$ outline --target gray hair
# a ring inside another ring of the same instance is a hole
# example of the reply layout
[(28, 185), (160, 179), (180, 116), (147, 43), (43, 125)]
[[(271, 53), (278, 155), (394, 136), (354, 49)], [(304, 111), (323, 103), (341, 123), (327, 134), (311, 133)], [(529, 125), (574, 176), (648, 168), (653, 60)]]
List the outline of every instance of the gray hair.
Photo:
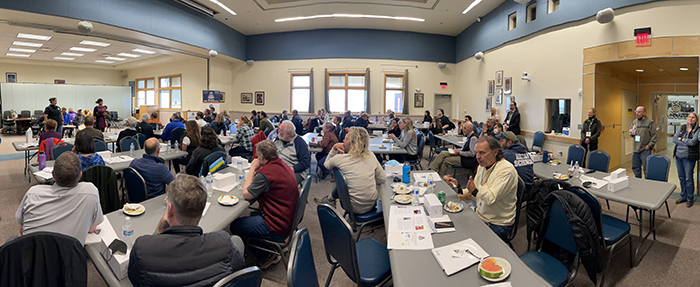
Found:
[(328, 121), (324, 123), (323, 128), (325, 129), (329, 129), (327, 130), (333, 131), (335, 127), (335, 123), (334, 125), (332, 122)]
[(294, 136), (296, 133), (294, 125), (291, 121), (287, 120), (285, 120), (279, 125), (278, 130), (279, 135), (284, 139), (288, 139)]
[(207, 201), (207, 195), (203, 182), (194, 176), (183, 174), (178, 174), (173, 182), (170, 183), (167, 187), (168, 202), (174, 206), (174, 212), (179, 222), (183, 225), (197, 226), (200, 220)]
[(80, 178), (81, 174), (81, 163), (78, 157), (75, 153), (71, 152), (64, 152), (55, 160), (53, 174), (55, 181), (58, 186), (65, 187), (72, 187), (76, 186)]
[(491, 151), (496, 150), (497, 150), (496, 158), (496, 162), (504, 158), (504, 155), (502, 147), (500, 144), (499, 140), (492, 136), (486, 136), (481, 138), (480, 138), (477, 143), (486, 142), (487, 142)]
[(142, 118), (142, 121), (147, 122), (150, 120), (150, 117), (148, 113), (144, 113), (141, 118)]
[(275, 145), (272, 141), (266, 140), (267, 141), (262, 141), (257, 144), (256, 147), (256, 153), (258, 157), (261, 157), (268, 161), (274, 159), (278, 157), (277, 150)]

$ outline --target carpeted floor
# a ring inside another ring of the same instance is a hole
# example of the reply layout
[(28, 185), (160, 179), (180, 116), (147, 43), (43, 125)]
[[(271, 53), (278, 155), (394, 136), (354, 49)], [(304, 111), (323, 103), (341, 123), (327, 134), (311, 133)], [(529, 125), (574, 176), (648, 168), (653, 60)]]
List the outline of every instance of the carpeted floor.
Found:
[[(700, 206), (688, 207), (674, 204), (677, 193), (668, 200), (672, 218), (669, 219), (664, 207), (657, 212), (657, 241), (648, 241), (642, 249), (649, 250), (637, 268), (629, 268), (629, 247), (623, 247), (620, 252), (613, 257), (606, 282), (606, 286), (700, 286), (700, 272), (695, 267), (700, 257)], [(19, 226), (14, 219), (14, 214), (23, 195), (31, 185), (23, 174), (23, 160), (10, 159), (0, 162), (0, 183), (0, 195), (3, 199), (0, 203), (0, 242), (4, 242), (9, 236), (18, 235)], [(329, 178), (312, 185), (304, 218), (300, 226), (308, 228), (310, 233), (319, 283), (324, 284), (331, 266), (326, 260), (320, 228), (313, 199), (330, 193), (334, 185)], [(280, 263), (264, 271), (263, 286), (286, 286), (286, 268)], [(513, 243), (518, 254), (526, 253), (525, 224), (525, 216), (522, 215), (518, 234)], [(11, 135), (1, 135), (0, 155), (15, 154), (10, 142), (24, 138)], [(88, 263), (88, 286), (102, 286), (106, 285), (93, 265)], [(626, 205), (610, 202), (611, 210), (604, 209), (604, 213), (620, 218), (625, 218)], [(353, 284), (341, 270), (336, 271), (330, 286), (353, 286)], [(585, 275), (585, 271), (581, 269), (571, 286), (595, 286)], [(386, 235), (383, 228), (365, 235), (386, 243)], [(639, 244), (638, 229), (635, 222), (632, 227), (634, 249)], [(672, 166), (670, 178), (670, 182), (679, 182)], [(423, 160), (423, 165), (427, 166), (427, 160)]]

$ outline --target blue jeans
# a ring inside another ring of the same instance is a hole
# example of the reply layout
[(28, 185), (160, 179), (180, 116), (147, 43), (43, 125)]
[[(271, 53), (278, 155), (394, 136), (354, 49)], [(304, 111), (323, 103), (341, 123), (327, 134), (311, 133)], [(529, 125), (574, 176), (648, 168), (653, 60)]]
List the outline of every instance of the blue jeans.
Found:
[(505, 242), (507, 241), (507, 237), (511, 231), (513, 227), (512, 225), (510, 226), (504, 226), (488, 223), (485, 224), (500, 238)]
[(646, 171), (646, 164), (647, 158), (651, 153), (651, 149), (647, 150), (643, 150), (642, 152), (633, 152), (633, 154), (632, 169), (634, 173), (636, 178), (642, 178), (642, 173)]
[(696, 161), (692, 161), (687, 158), (676, 158), (676, 163), (681, 191), (681, 198), (692, 202), (694, 195), (694, 170)]
[[(251, 238), (265, 239), (277, 242), (283, 242), (286, 237), (277, 234), (270, 230), (264, 221), (263, 217), (260, 215), (250, 215), (252, 216), (242, 217), (237, 219), (231, 223), (230, 228), (231, 235), (239, 235), (246, 243)], [(259, 259), (263, 259), (269, 254), (252, 247), (251, 252)]]
[(63, 124), (58, 124), (56, 128), (56, 132), (61, 133), (59, 134), (63, 135)]
[[(322, 172), (321, 176), (324, 177), (328, 174), (329, 174), (332, 172), (324, 166), (327, 156), (327, 154), (325, 155), (321, 153), (317, 153), (316, 155), (317, 161), (317, 166), (321, 171)], [(323, 155), (322, 156), (319, 160), (319, 155)]]

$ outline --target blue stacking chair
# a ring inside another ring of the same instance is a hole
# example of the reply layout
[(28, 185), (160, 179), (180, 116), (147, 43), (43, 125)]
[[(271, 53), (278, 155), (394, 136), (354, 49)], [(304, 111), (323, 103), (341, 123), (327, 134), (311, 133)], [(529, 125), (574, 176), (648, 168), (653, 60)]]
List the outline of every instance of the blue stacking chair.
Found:
[(237, 271), (223, 278), (216, 283), (213, 287), (257, 287), (261, 286), (262, 278), (262, 271), (256, 265), (251, 267), (245, 268)]
[(568, 148), (568, 152), (566, 164), (569, 165), (577, 162), (582, 168), (584, 163), (583, 161), (585, 157), (586, 151), (581, 145), (577, 144), (573, 144)]
[[(540, 131), (538, 131), (534, 134), (533, 139), (532, 151), (536, 151), (538, 150), (542, 152), (545, 139), (545, 135), (544, 132)], [(535, 147), (537, 147), (540, 149), (535, 149)]]
[(181, 146), (183, 135), (187, 131), (183, 128), (177, 128), (172, 131), (170, 141), (171, 146), (174, 146), (175, 142), (179, 143), (180, 147)]
[(429, 162), (430, 163), (440, 152), (448, 150), (447, 148), (440, 148), (436, 147), (436, 141), (434, 135), (432, 131), (428, 131), (428, 143), (430, 147)]
[(602, 214), (601, 208), (598, 200), (584, 189), (579, 187), (572, 187), (569, 190), (578, 196), (588, 204), (598, 227), (604, 248), (608, 252), (607, 261), (602, 272), (602, 275), (599, 287), (603, 287), (606, 274), (609, 267), (611, 259), (614, 254), (613, 251), (618, 244), (626, 240), (626, 244), (629, 244), (629, 256), (630, 268), (634, 267), (632, 247), (632, 240), (630, 236), (630, 224), (617, 218)]
[(126, 189), (128, 197), (128, 203), (138, 203), (144, 201), (148, 199), (148, 195), (147, 186), (145, 181), (138, 171), (130, 167), (123, 171), (123, 182), (122, 186)]
[(520, 214), (522, 210), (522, 196), (524, 192), (525, 185), (522, 179), (519, 176), (518, 179), (516, 205), (516, 212), (515, 221), (513, 227), (511, 231), (508, 235), (506, 239), (508, 245), (514, 250), (514, 248), (511, 242), (515, 237), (517, 233), (518, 226)]
[(348, 277), (359, 286), (376, 286), (388, 282), (391, 278), (391, 270), (387, 247), (383, 244), (372, 238), (365, 238), (357, 242), (352, 233), (352, 229), (348, 223), (339, 212), (327, 204), (321, 204), (317, 206), (317, 212), (322, 232), (327, 261), (332, 265), (326, 281), (325, 286), (328, 287), (336, 268), (341, 267)]
[[(610, 155), (605, 152), (601, 150), (596, 150), (594, 151), (590, 151), (587, 156), (586, 165), (587, 163), (587, 168), (593, 170), (603, 172), (607, 174), (610, 160)], [(606, 198), (606, 203), (609, 210), (610, 208), (609, 201)]]
[(417, 155), (417, 159), (415, 160), (408, 160), (408, 163), (416, 169), (421, 171), (422, 167), (421, 164), (421, 160), (423, 156), (423, 151), (425, 144), (425, 142), (423, 134), (419, 132), (415, 131), (417, 136), (417, 149), (418, 147)]
[(213, 174), (221, 170), (226, 169), (227, 165), (226, 161), (227, 155), (224, 151), (215, 151), (210, 154), (204, 158), (200, 172), (199, 176), (206, 176), (210, 173)]
[[(670, 159), (663, 155), (657, 153), (647, 157), (646, 171), (645, 178), (649, 180), (653, 180), (665, 182), (668, 182), (668, 180), (671, 162)], [(636, 213), (637, 207), (633, 207), (628, 204), (627, 209), (626, 222), (629, 215), (629, 209), (633, 208)], [(667, 211), (668, 217), (671, 218), (669, 206), (666, 200), (665, 204)], [(655, 229), (654, 231), (654, 239), (656, 239)], [(648, 168), (652, 166), (655, 168)]]
[(126, 137), (122, 139), (121, 139), (119, 143), (120, 150), (123, 152), (130, 151), (130, 147), (132, 143), (133, 144), (135, 150), (139, 150), (140, 146), (137, 139), (133, 137)]
[(72, 150), (74, 146), (70, 144), (62, 142), (57, 145), (53, 146), (52, 151), (52, 155), (54, 159), (56, 159), (63, 153), (67, 151), (71, 151)]
[(287, 287), (319, 287), (317, 276), (311, 244), (311, 242), (307, 228), (302, 228), (295, 233), (290, 250), (290, 258), (287, 270)]
[(373, 230), (382, 226), (383, 226), (383, 208), (380, 200), (378, 200), (374, 208), (368, 212), (363, 214), (358, 214), (353, 211), (348, 187), (343, 174), (338, 168), (334, 168), (333, 173), (336, 185), (335, 189), (336, 189), (341, 205), (345, 211), (345, 214), (348, 218), (353, 231), (357, 231), (357, 235), (355, 240), (358, 240), (364, 228), (371, 225), (376, 225), (369, 230)]
[[(531, 269), (542, 278), (554, 287), (560, 287), (571, 281), (576, 275), (579, 263), (578, 252), (571, 226), (560, 202), (558, 199), (554, 199), (549, 207), (549, 213), (542, 228), (538, 242), (538, 251), (528, 252), (520, 256), (520, 259)], [(542, 251), (542, 244), (545, 239), (577, 257), (567, 266), (556, 258)]]
[(147, 139), (145, 135), (140, 133), (137, 133), (135, 137), (137, 138), (139, 145), (141, 148), (145, 148), (145, 142)]
[(107, 151), (107, 146), (106, 142), (102, 139), (98, 138), (94, 138), (95, 152)]

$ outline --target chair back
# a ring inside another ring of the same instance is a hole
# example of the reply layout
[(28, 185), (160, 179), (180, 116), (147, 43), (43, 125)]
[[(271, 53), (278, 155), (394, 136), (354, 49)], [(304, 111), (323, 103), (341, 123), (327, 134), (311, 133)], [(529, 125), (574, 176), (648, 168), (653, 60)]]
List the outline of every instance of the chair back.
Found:
[(671, 162), (669, 158), (663, 155), (657, 153), (647, 157), (647, 165), (645, 178), (647, 179), (668, 182), (669, 173)]
[(75, 238), (62, 234), (47, 232), (36, 232), (21, 236), (8, 242), (0, 248), (0, 286), (76, 286), (80, 287), (87, 286), (87, 255), (81, 243)]
[(548, 217), (546, 219), (546, 223), (544, 233), (544, 238), (563, 249), (572, 254), (577, 255), (577, 249), (574, 237), (570, 223), (568, 222), (568, 218), (563, 208), (561, 203), (558, 199), (554, 199), (550, 205)]
[(22, 110), (20, 114), (20, 117), (23, 118), (30, 118), (31, 116), (31, 112), (28, 110)]
[(133, 137), (126, 137), (122, 139), (121, 139), (119, 143), (120, 150), (123, 152), (126, 151), (130, 151), (130, 147), (133, 143), (135, 151), (140, 149), (139, 143), (137, 138)]
[(578, 144), (573, 144), (568, 148), (568, 152), (566, 164), (569, 165), (573, 163), (578, 162), (580, 166), (583, 166), (583, 162), (586, 152), (585, 148)]
[(589, 151), (587, 161), (587, 168), (590, 169), (607, 173), (609, 165), (610, 159), (610, 155), (604, 151), (600, 150)]
[(309, 234), (307, 228), (302, 228), (295, 233), (290, 250), (290, 258), (287, 270), (287, 287), (319, 287), (317, 276)]
[(257, 287), (261, 286), (262, 278), (262, 270), (256, 266), (245, 268), (237, 271), (223, 278), (216, 283), (213, 287)]
[(181, 142), (182, 136), (185, 131), (185, 129), (183, 128), (176, 128), (172, 131), (171, 135), (170, 144), (172, 145), (176, 142), (178, 142), (181, 146)]
[(93, 183), (97, 188), (99, 192), (100, 203), (104, 214), (121, 209), (122, 205), (119, 195), (117, 184), (117, 179), (113, 169), (110, 167), (103, 165), (96, 165), (88, 168), (83, 171), (80, 181), (85, 181)]
[(302, 221), (305, 211), (305, 207), (308, 201), (308, 196), (310, 188), (312, 182), (311, 175), (307, 175), (304, 185), (300, 194), (298, 200), (295, 213), (291, 227), (292, 233), (297, 229), (298, 224)]
[(522, 209), (522, 199), (525, 187), (524, 181), (519, 177), (518, 178), (517, 191), (516, 198), (517, 196), (516, 203), (516, 210), (515, 221), (513, 227), (507, 237), (507, 241), (509, 242), (513, 239), (514, 239), (517, 233), (518, 226), (520, 214)]
[(144, 134), (140, 133), (139, 133), (134, 136), (137, 138), (140, 147), (143, 149), (145, 148), (145, 142), (147, 139), (147, 138)]
[(417, 143), (418, 151), (417, 156), (418, 154), (418, 160), (420, 160), (423, 156), (423, 150), (425, 145), (425, 141), (423, 133), (417, 132)]
[(436, 147), (434, 135), (432, 132), (432, 131), (429, 130), (428, 133), (427, 138), (428, 136), (427, 142), (432, 152), (433, 151), (437, 148)]
[(138, 171), (131, 167), (123, 170), (124, 185), (122, 185), (126, 188), (128, 196), (128, 203), (138, 203), (144, 201), (148, 199), (148, 195), (147, 186), (145, 181)]
[[(33, 116), (36, 117), (43, 117), (43, 110), (34, 110)], [(67, 124), (69, 123), (65, 123), (63, 124)]]
[(317, 206), (317, 212), (322, 232), (325, 250), (327, 259), (331, 262), (331, 258), (335, 259), (346, 274), (353, 282), (359, 282), (360, 276), (356, 250), (356, 242), (350, 225), (336, 209), (327, 204), (321, 204)]
[(268, 126), (265, 130), (264, 132), (263, 130), (264, 135), (267, 137), (271, 131), (271, 130)]
[(544, 142), (545, 140), (545, 136), (544, 132), (540, 131), (538, 131), (534, 134), (533, 138), (533, 142), (532, 149), (535, 150), (535, 147), (539, 147), (539, 151), (543, 149)]
[[(589, 207), (596, 223), (597, 228), (601, 239), (603, 237), (602, 218), (602, 210), (599, 202), (596, 198), (583, 188), (579, 187), (572, 186), (569, 191), (575, 194), (585, 202)], [(601, 240), (601, 244), (603, 244), (604, 240)]]
[(341, 206), (345, 211), (345, 215), (347, 215), (350, 222), (351, 226), (356, 226), (355, 213), (353, 210), (349, 193), (349, 189), (344, 177), (343, 173), (337, 168), (333, 168), (333, 174), (335, 181), (335, 188), (337, 192), (338, 198), (340, 201)]
[(63, 142), (59, 144), (54, 146), (52, 149), (52, 156), (56, 159), (63, 153), (67, 151), (71, 151), (72, 150), (74, 146), (70, 144)]
[(95, 147), (95, 152), (107, 151), (107, 145), (105, 141), (103, 139), (99, 138), (93, 138), (94, 143)]
[(210, 154), (204, 158), (200, 172), (200, 176), (206, 176), (210, 173), (213, 174), (227, 167), (226, 158), (226, 153), (222, 151), (215, 151)]

